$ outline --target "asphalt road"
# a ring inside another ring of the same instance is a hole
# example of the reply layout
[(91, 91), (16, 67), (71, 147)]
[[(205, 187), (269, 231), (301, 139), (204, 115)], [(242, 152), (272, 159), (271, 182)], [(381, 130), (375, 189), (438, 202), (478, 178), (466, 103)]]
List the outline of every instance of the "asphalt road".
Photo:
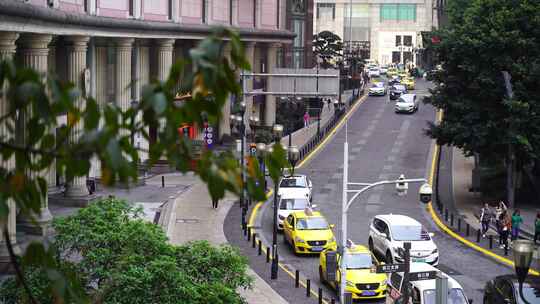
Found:
[[(384, 179), (393, 179), (403, 174), (408, 178), (428, 177), (431, 155), (431, 140), (423, 134), (428, 122), (435, 120), (435, 110), (431, 107), (420, 103), (419, 111), (413, 114), (394, 114), (394, 101), (389, 101), (388, 95), (383, 97), (369, 97), (350, 118), (348, 124), (349, 160), (349, 182), (372, 182)], [(430, 231), (435, 233), (434, 240), (438, 246), (440, 254), (440, 269), (455, 278), (464, 288), (467, 296), (476, 303), (482, 303), (483, 287), (486, 281), (494, 276), (506, 273), (512, 273), (510, 269), (487, 258), (450, 237), (440, 232), (425, 209), (418, 201), (418, 185), (410, 184), (408, 196), (398, 196), (393, 186), (386, 186), (371, 190), (356, 200), (349, 210), (348, 223), (349, 238), (356, 243), (367, 245), (369, 223), (373, 216), (386, 213), (403, 214), (413, 217), (425, 225)], [(324, 148), (297, 172), (307, 174), (312, 178), (314, 187), (314, 202), (331, 223), (337, 224), (334, 230), (339, 242), (340, 237), (341, 197), (343, 158), (343, 145), (345, 138), (345, 128), (342, 128)], [(299, 269), (303, 275), (318, 285), (318, 256), (295, 256), (290, 248), (282, 242), (281, 232), (278, 241), (280, 261), (292, 269)], [(261, 223), (264, 237), (268, 242), (272, 240), (272, 215), (271, 204), (264, 204)], [(419, 96), (428, 94), (426, 81), (418, 80), (414, 92)], [(441, 182), (451, 183), (451, 177), (448, 172), (446, 177), (441, 177)], [(335, 294), (325, 286), (324, 294)]]

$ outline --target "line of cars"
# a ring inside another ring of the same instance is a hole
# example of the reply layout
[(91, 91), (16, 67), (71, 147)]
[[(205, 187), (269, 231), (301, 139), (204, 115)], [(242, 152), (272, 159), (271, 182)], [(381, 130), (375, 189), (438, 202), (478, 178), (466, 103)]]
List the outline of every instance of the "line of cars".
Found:
[[(388, 299), (388, 285), (390, 281), (389, 277), (385, 274), (375, 272), (374, 267), (387, 263), (404, 263), (403, 242), (411, 242), (411, 271), (434, 271), (439, 262), (439, 253), (430, 233), (417, 221), (407, 216), (389, 214), (376, 216), (371, 220), (367, 246), (355, 244), (348, 240), (346, 250), (338, 250), (338, 245), (333, 231), (334, 225), (330, 224), (321, 212), (313, 210), (317, 206), (312, 204), (312, 181), (305, 175), (295, 175), (281, 179), (278, 191), (279, 202), (278, 219), (278, 227), (283, 233), (283, 241), (290, 246), (296, 255), (310, 255), (319, 254), (319, 272), (320, 282), (328, 285), (339, 292), (341, 279), (338, 265), (341, 260), (341, 254), (347, 254), (347, 266), (346, 288), (354, 300), (365, 299)], [(432, 282), (422, 281), (412, 282), (413, 291), (412, 295), (413, 303), (428, 304), (434, 304), (435, 284), (433, 279)], [(456, 299), (448, 303), (457, 304), (468, 304), (461, 285), (449, 277), (449, 295)]]

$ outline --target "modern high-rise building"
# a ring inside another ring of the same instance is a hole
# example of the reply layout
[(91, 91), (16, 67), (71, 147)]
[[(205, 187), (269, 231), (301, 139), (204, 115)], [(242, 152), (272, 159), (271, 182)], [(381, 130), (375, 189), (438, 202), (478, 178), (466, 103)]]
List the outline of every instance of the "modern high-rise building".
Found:
[(314, 25), (314, 32), (318, 33), (325, 30), (331, 31), (341, 37), (346, 49), (351, 43), (353, 49), (359, 50), (363, 57), (376, 60), (381, 64), (410, 62), (418, 65), (420, 51), (422, 47), (421, 42), (421, 31), (430, 31), (437, 23), (437, 15), (433, 10), (434, 0), (322, 0), (315, 0)]

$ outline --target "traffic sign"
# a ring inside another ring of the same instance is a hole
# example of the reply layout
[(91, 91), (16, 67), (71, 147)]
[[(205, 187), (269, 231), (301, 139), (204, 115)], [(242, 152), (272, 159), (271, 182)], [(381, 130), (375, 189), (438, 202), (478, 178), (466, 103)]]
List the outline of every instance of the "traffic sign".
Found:
[(418, 272), (410, 273), (409, 276), (409, 281), (410, 281), (431, 280), (436, 278), (437, 272), (438, 271), (427, 271), (423, 272)]
[(386, 264), (384, 265), (377, 265), (376, 268), (376, 272), (379, 273), (385, 273), (404, 272), (405, 270), (405, 264)]

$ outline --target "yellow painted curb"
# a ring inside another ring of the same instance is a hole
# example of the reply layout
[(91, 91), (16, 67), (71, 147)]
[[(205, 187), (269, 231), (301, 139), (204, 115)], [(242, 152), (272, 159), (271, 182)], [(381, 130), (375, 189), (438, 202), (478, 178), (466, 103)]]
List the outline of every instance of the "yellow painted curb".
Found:
[[(476, 250), (510, 267), (514, 267), (514, 262), (509, 259), (494, 253), (477, 245), (461, 236), (453, 231), (447, 226), (444, 223), (439, 217), (432, 206), (432, 202), (429, 202), (427, 209), (431, 216), (433, 220), (440, 229), (450, 236), (471, 248)], [(437, 158), (440, 153), (440, 146), (436, 144), (432, 157), (432, 161), (430, 170), (429, 181), (430, 185), (433, 185), (433, 180), (435, 172), (436, 165), (435, 163)], [(540, 275), (540, 272), (534, 269), (530, 269), (529, 273), (535, 275)], [(442, 111), (437, 112), (437, 121), (440, 121), (442, 118)]]

